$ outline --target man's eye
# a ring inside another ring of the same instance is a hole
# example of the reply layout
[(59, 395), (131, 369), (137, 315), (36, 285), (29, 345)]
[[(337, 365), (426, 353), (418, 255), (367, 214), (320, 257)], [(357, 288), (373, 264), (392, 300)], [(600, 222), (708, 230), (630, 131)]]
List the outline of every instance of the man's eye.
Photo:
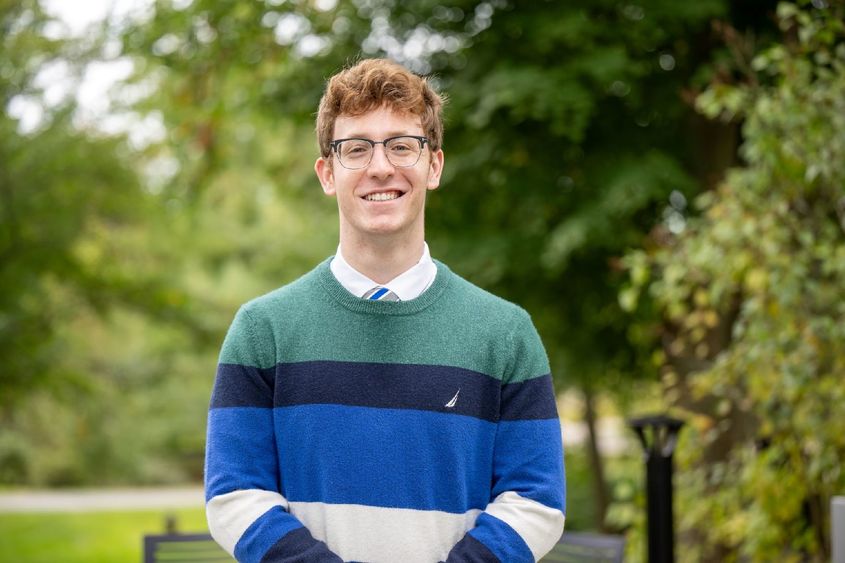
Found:
[(394, 152), (403, 152), (411, 150), (411, 146), (406, 143), (398, 143), (391, 145), (390, 150)]
[(344, 154), (353, 155), (358, 155), (366, 153), (370, 150), (370, 146), (367, 144), (354, 144), (350, 145), (347, 145), (342, 149)]

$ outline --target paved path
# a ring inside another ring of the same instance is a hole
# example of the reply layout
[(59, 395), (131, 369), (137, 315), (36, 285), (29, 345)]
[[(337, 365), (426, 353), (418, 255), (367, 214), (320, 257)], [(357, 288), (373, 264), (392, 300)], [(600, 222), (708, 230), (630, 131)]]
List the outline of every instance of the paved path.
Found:
[(202, 508), (204, 504), (204, 496), (202, 487), (109, 489), (81, 490), (19, 491), (0, 494), (0, 513), (45, 512), (73, 512), (119, 510), (186, 508)]
[[(598, 446), (601, 454), (608, 456), (617, 456), (627, 453), (639, 453), (641, 449), (633, 431), (627, 428), (624, 418), (607, 417), (598, 420), (596, 425)], [(586, 423), (580, 422), (562, 422), (562, 432), (564, 448), (584, 445), (588, 437), (588, 429)]]
[[(172, 488), (136, 488), (114, 489), (44, 490), (0, 492), (0, 513), (49, 512), (73, 512), (119, 510), (152, 510), (176, 508), (202, 508), (204, 504), (204, 494), (201, 486)], [(600, 449), (604, 455), (619, 455), (626, 452), (638, 452), (639, 448), (632, 432), (626, 428), (622, 418), (604, 418), (598, 421), (598, 434)], [(564, 448), (582, 445), (587, 438), (587, 429), (583, 422), (564, 422), (562, 425)]]

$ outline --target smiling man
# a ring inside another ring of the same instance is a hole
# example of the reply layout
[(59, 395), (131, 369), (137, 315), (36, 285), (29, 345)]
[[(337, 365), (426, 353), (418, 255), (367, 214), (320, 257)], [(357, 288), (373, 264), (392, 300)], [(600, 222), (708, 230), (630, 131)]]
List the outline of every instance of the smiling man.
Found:
[(561, 438), (548, 360), (527, 312), (468, 283), (430, 255), (424, 232), (425, 195), (439, 186), (443, 166), (441, 98), (424, 79), (387, 60), (365, 60), (330, 78), (318, 111), (317, 131), (321, 154), (314, 167), (325, 194), (337, 199), (340, 225), (339, 251), (295, 282), (247, 303), (238, 312), (223, 344), (209, 412), (206, 464), (206, 493), (209, 527), (215, 539), (241, 562), (536, 562), (553, 547), (563, 531), (565, 494)]

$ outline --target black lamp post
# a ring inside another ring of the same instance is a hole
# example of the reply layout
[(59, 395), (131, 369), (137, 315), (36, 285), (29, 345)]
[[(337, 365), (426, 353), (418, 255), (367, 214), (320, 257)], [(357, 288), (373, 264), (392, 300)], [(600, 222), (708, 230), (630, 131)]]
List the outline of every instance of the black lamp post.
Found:
[(647, 497), (648, 559), (649, 563), (674, 563), (673, 491), (672, 479), (673, 471), (673, 456), (679, 431), (684, 421), (661, 415), (632, 418), (627, 423), (637, 434), (644, 449), (647, 478)]

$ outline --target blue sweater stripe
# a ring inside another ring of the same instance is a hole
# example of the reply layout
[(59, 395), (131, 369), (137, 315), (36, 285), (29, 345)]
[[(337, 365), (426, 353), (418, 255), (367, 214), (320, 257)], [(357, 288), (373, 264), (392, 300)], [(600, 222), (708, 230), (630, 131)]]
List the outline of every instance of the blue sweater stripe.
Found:
[[(243, 408), (212, 409), (208, 424), (221, 439), (209, 445), (207, 467), (208, 482), (206, 499), (238, 489), (276, 489), (275, 469), (265, 456), (249, 452), (262, 452), (267, 443), (277, 443), (279, 459), (291, 461), (282, 465), (281, 492), (289, 501), (334, 503), (435, 510), (457, 513), (484, 506), (501, 492), (512, 491), (550, 507), (564, 510), (566, 492), (555, 485), (554, 477), (562, 473), (562, 461), (548, 455), (549, 444), (560, 438), (558, 420), (536, 420), (501, 422), (499, 426), (473, 418), (424, 411), (376, 409), (338, 405), (302, 405), (275, 409)], [(406, 486), (411, 482), (434, 482), (438, 487), (417, 490)], [(480, 469), (494, 465), (500, 469), (501, 479)], [(381, 475), (378, 486), (373, 486), (371, 476)], [(301, 428), (298, 433), (284, 433), (284, 428)], [(335, 482), (347, 483), (343, 488), (326, 486)], [(494, 440), (504, 445), (493, 450)], [(495, 479), (492, 495), (488, 487)], [(269, 435), (274, 426), (276, 437)]]
[[(493, 422), (499, 420), (538, 419), (557, 418), (551, 376), (547, 375), (518, 383), (500, 385), (499, 381), (485, 374), (462, 368), (449, 366), (325, 361), (279, 363), (275, 369), (250, 367), (236, 364), (220, 364), (211, 402), (211, 408), (237, 407), (241, 406), (276, 407), (310, 404), (331, 404), (400, 409), (413, 409), (465, 415)], [(459, 390), (458, 400), (452, 405), (451, 400)], [(269, 399), (275, 386), (274, 400)]]
[(493, 498), (506, 491), (513, 491), (524, 497), (565, 512), (565, 487), (560, 486), (559, 477), (564, 474), (563, 456), (549, 455), (549, 451), (561, 440), (559, 419), (551, 420), (503, 421), (498, 425), (497, 444), (494, 463), (496, 468), (492, 492)]
[(274, 448), (273, 411), (269, 408), (236, 407), (209, 410), (208, 423), (209, 434), (213, 435), (214, 439), (208, 441), (206, 449), (206, 487), (205, 491), (206, 501), (217, 495), (243, 489), (260, 489), (272, 491), (278, 490), (278, 484), (275, 476), (277, 472), (277, 464)]
[[(318, 502), (416, 509), (463, 513), (471, 509), (483, 509), (490, 501), (491, 472), (496, 425), (470, 417), (453, 416), (423, 411), (378, 409), (332, 405), (303, 405), (276, 409), (276, 426), (280, 436), (279, 456), (282, 461), (282, 494), (291, 502)], [(298, 428), (296, 433), (281, 434), (283, 428)]]

